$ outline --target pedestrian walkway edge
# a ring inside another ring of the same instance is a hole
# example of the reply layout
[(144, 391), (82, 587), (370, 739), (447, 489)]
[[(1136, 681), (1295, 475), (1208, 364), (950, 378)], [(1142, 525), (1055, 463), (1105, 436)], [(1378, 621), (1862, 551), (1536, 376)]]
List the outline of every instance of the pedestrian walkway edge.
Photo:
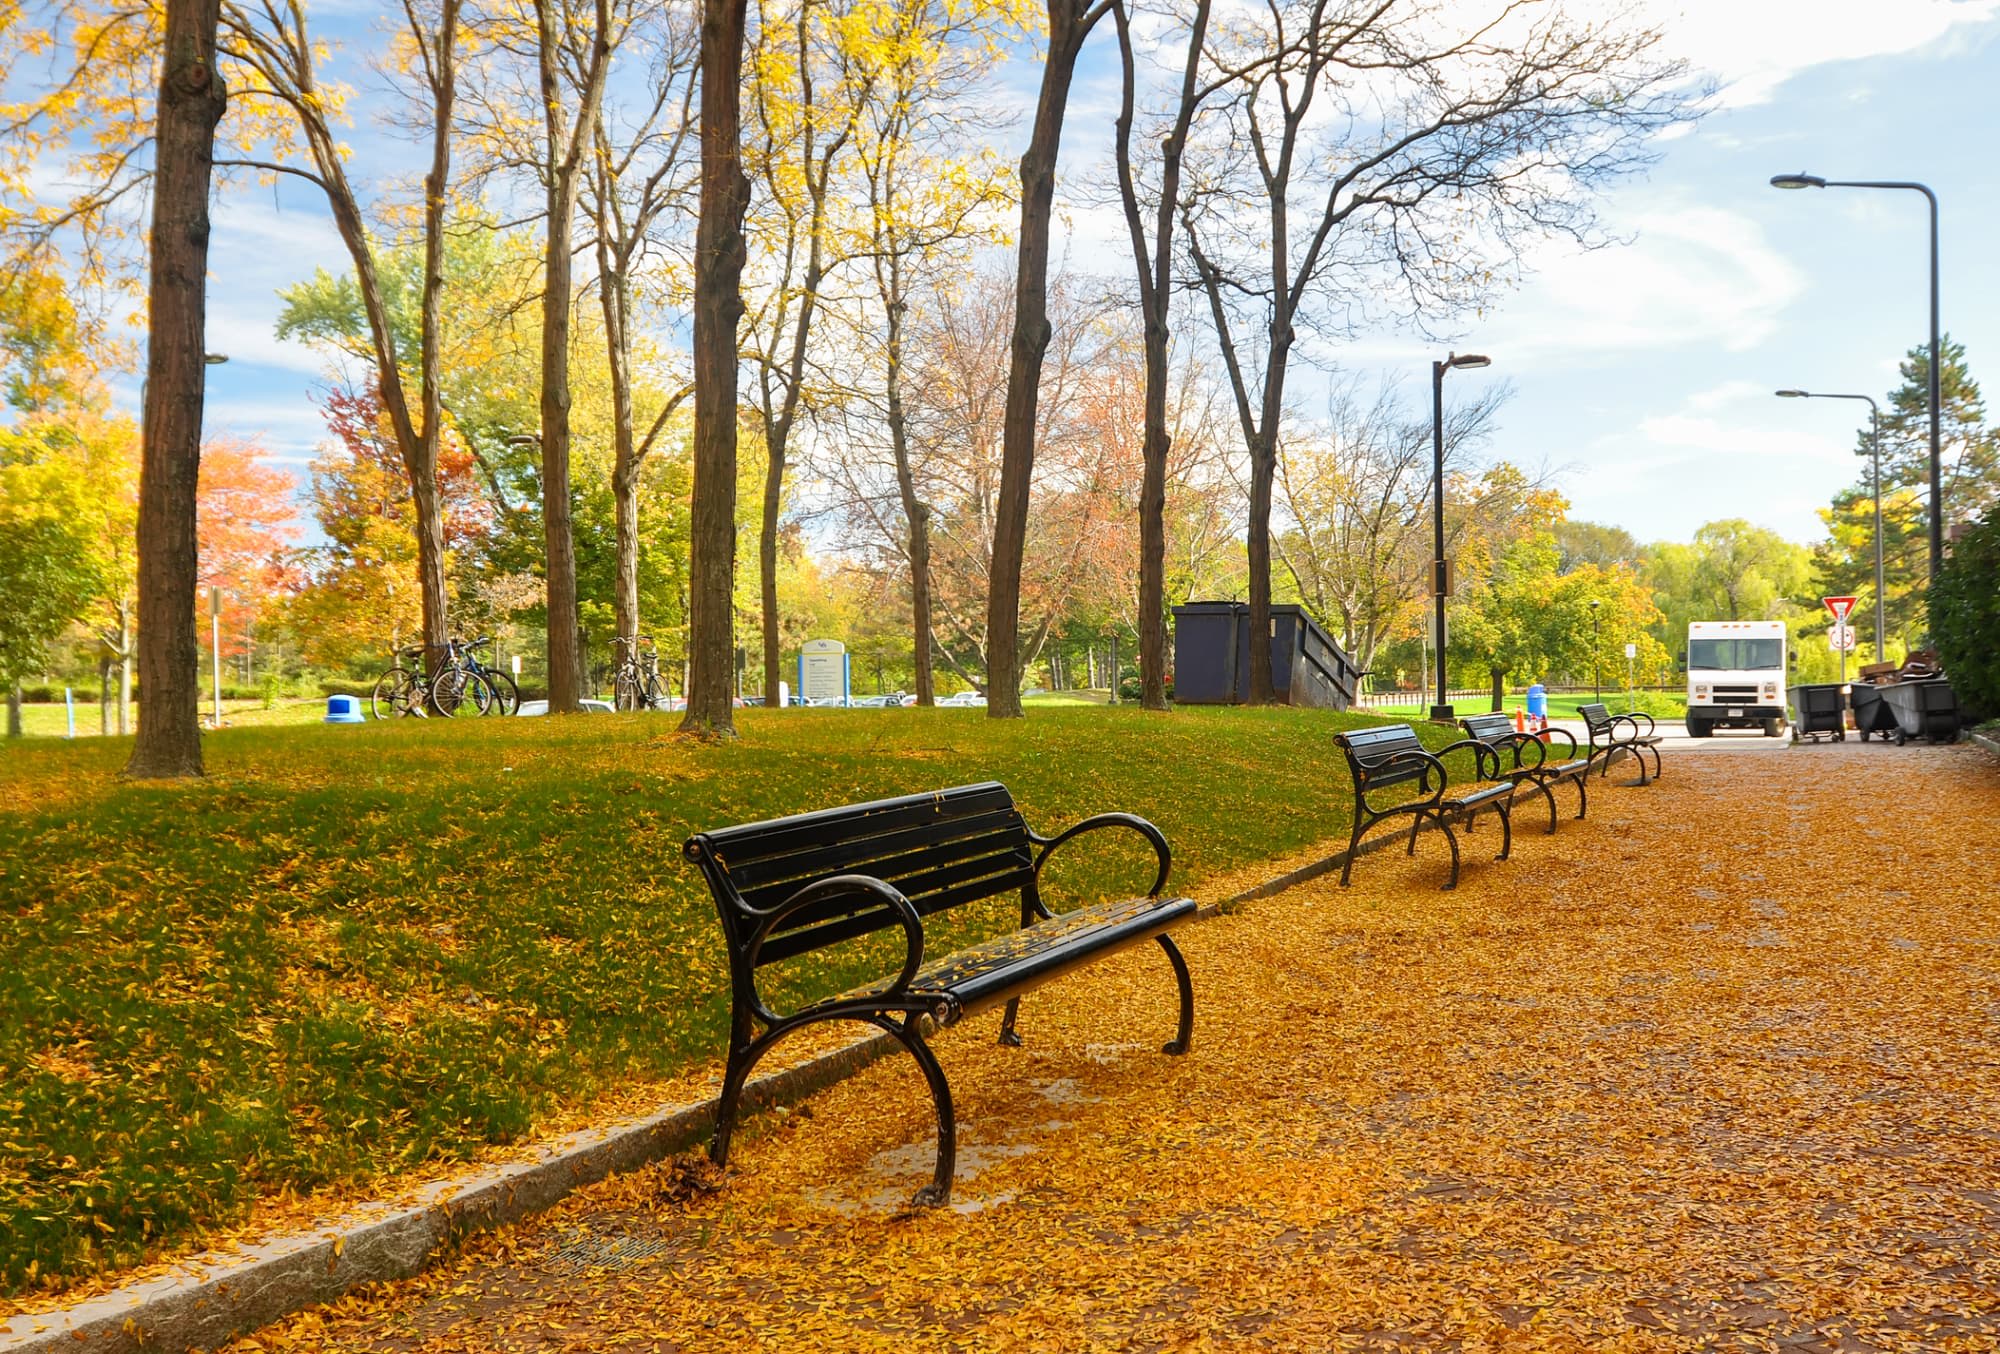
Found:
[[(701, 1143), (710, 1133), (717, 1104), (712, 1098), (555, 1139), (535, 1158), (424, 1187), (414, 1201), (313, 1231), (279, 1237), (233, 1254), (190, 1257), (177, 1272), (131, 1283), (63, 1310), (20, 1314), (0, 1323), (0, 1354), (55, 1354), (63, 1350), (93, 1354), (184, 1354), (218, 1345), (367, 1284), (410, 1277), (464, 1235), (519, 1222), (598, 1180), (646, 1166)], [(889, 1036), (877, 1033), (754, 1081), (745, 1088), (746, 1111), (788, 1105), (847, 1078), (898, 1046)], [(1211, 918), (1341, 869), (1349, 853), (1340, 851), (1198, 908), (1197, 918)], [(1402, 841), (1402, 833), (1388, 833), (1363, 843), (1354, 855), (1369, 855)]]

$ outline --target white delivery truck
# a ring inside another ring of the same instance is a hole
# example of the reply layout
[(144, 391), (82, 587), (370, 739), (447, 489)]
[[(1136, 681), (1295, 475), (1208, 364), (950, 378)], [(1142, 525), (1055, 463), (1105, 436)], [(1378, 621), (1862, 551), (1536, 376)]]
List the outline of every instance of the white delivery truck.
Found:
[(1699, 621), (1690, 623), (1685, 658), (1687, 685), (1687, 731), (1691, 737), (1707, 737), (1716, 727), (1761, 727), (1767, 737), (1781, 737), (1786, 725), (1787, 630), (1782, 621)]

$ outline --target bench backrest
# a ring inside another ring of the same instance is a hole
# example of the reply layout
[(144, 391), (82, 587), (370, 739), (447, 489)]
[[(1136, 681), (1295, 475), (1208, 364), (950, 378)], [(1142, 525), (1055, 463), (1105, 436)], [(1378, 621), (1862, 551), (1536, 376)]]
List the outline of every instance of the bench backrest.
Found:
[(1583, 719), (1591, 733), (1598, 733), (1611, 723), (1613, 717), (1604, 703), (1588, 703), (1579, 706), (1579, 717)]
[(1420, 779), (1426, 773), (1426, 763), (1414, 758), (1385, 769), (1376, 769), (1378, 764), (1400, 754), (1425, 750), (1410, 725), (1399, 724), (1346, 732), (1336, 735), (1336, 743), (1343, 748), (1358, 786), (1364, 788), (1385, 787)]
[(1494, 712), (1467, 716), (1459, 722), (1469, 738), (1486, 743), (1504, 742), (1517, 732), (1511, 719), (1505, 713)]
[[(883, 880), (903, 893), (923, 917), (1022, 888), (1034, 882), (1032, 845), (1025, 822), (1005, 785), (990, 782), (824, 810), (694, 835), (684, 845), (684, 855), (703, 869), (733, 948), (743, 950), (759, 922), (748, 910), (770, 909), (812, 882), (838, 875), (859, 874)], [(760, 966), (901, 924), (896, 913), (874, 895), (857, 893), (832, 896), (798, 911), (770, 934), (758, 954)]]

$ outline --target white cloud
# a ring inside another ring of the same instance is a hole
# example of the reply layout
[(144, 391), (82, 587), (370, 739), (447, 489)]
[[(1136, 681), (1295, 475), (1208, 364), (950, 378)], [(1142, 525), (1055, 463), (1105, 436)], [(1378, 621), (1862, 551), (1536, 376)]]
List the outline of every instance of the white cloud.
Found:
[[(1740, 107), (1768, 102), (1787, 80), (1811, 67), (1834, 62), (1912, 52), (1945, 38), (1960, 36), (2000, 14), (2000, 0), (1645, 0), (1638, 13), (1663, 30), (1666, 50), (1716, 78), (1722, 87), (1719, 100), (1723, 106)], [(1625, 8), (1618, 0), (1602, 0), (1606, 12)]]
[(1478, 332), (1497, 349), (1504, 345), (1515, 359), (1710, 344), (1736, 352), (1757, 346), (1773, 332), (1778, 314), (1806, 290), (1806, 277), (1768, 243), (1761, 227), (1748, 217), (1724, 208), (1658, 203), (1610, 223), (1630, 235), (1630, 243), (1589, 251), (1552, 246), (1528, 259), (1531, 272), (1517, 294), (1506, 299)]

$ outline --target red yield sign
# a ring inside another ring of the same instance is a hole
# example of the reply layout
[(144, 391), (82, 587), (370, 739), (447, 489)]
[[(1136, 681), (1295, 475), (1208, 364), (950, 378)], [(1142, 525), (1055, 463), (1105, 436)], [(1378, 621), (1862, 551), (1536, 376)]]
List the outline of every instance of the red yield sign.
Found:
[(1851, 612), (1857, 600), (1855, 596), (1823, 597), (1823, 602), (1832, 614), (1837, 623), (1844, 623)]

